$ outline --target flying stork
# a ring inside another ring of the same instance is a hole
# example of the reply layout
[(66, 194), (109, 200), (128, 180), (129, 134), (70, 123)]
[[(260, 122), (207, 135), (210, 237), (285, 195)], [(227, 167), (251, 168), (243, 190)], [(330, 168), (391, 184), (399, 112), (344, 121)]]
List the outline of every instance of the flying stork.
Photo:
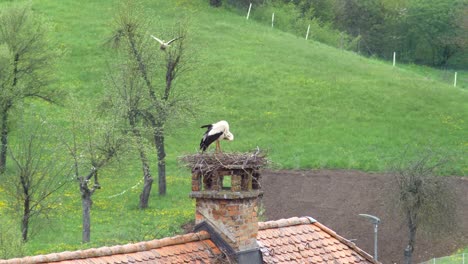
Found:
[(171, 43), (180, 38), (180, 37), (173, 38), (172, 40), (166, 42), (152, 35), (151, 36), (151, 37), (160, 43), (160, 48), (161, 50), (165, 50), (166, 48), (170, 46)]
[(222, 120), (216, 123), (207, 125), (201, 126), (201, 128), (207, 128), (207, 130), (203, 136), (203, 137), (200, 143), (200, 148), (203, 152), (207, 149), (209, 145), (215, 141), (216, 141), (216, 148), (215, 152), (221, 152), (220, 142), (219, 141), (223, 139), (231, 141), (234, 140), (234, 136), (229, 130), (229, 125), (227, 121)]

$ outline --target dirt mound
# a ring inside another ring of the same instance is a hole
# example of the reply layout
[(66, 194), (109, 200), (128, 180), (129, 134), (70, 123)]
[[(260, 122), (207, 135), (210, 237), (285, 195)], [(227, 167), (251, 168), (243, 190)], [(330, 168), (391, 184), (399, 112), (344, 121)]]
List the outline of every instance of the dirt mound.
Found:
[[(298, 171), (283, 170), (279, 171), (263, 171), (262, 187), (265, 193), (263, 200), (268, 220), (272, 220), (297, 216), (311, 216), (348, 239), (355, 239), (355, 243), (360, 247), (372, 255), (374, 251), (373, 246), (373, 225), (357, 214), (365, 213), (377, 216), (383, 221), (379, 227), (379, 260), (385, 263), (402, 263), (407, 234), (406, 226), (395, 207), (388, 200), (386, 195), (391, 178), (387, 175), (344, 170), (318, 170)], [(468, 178), (450, 177), (449, 181), (458, 198), (458, 215), (459, 225), (456, 233), (437, 237), (432, 236), (418, 232), (416, 240), (416, 246), (414, 254), (414, 262), (420, 262), (431, 258), (452, 254), (457, 248), (468, 246)]]

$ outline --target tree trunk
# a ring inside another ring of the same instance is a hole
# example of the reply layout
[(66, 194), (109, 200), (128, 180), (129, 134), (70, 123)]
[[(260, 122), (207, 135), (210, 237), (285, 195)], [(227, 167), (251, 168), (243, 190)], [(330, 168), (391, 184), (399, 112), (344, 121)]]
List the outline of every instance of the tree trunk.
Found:
[(23, 213), (21, 227), (22, 234), (22, 238), (23, 242), (26, 242), (28, 238), (29, 222), (30, 215), (31, 211), (30, 204), (30, 197), (27, 195), (25, 198), (23, 205)]
[(152, 187), (153, 179), (151, 173), (149, 164), (148, 159), (145, 153), (144, 148), (142, 141), (142, 137), (140, 132), (136, 126), (136, 120), (135, 116), (130, 111), (128, 118), (129, 123), (132, 129), (132, 132), (136, 138), (138, 149), (140, 155), (140, 159), (142, 163), (142, 167), (144, 176), (144, 184), (143, 189), (140, 196), (139, 208), (144, 209), (148, 207), (149, 199)]
[(152, 187), (153, 179), (151, 175), (150, 169), (146, 155), (143, 149), (143, 147), (140, 143), (139, 149), (141, 162), (142, 162), (142, 165), (144, 177), (144, 184), (142, 192), (140, 195), (140, 199), (139, 208), (144, 209), (148, 207), (149, 198)]
[(143, 164), (144, 176), (144, 184), (142, 192), (140, 195), (140, 202), (139, 207), (142, 209), (144, 209), (148, 207), (149, 198), (152, 187), (153, 179), (151, 175), (150, 176), (149, 167), (148, 168), (147, 164)]
[(155, 129), (154, 136), (155, 143), (157, 151), (158, 163), (158, 173), (159, 191), (159, 195), (165, 195), (166, 193), (166, 177), (165, 160), (166, 152), (165, 154), (164, 137), (164, 133), (163, 128), (161, 124), (158, 124)]
[(92, 198), (91, 200), (92, 193), (87, 187), (85, 182), (81, 182), (80, 184), (80, 188), (82, 201), (82, 242), (85, 243), (90, 242), (90, 225), (91, 227), (90, 218), (90, 214), (92, 203)]
[(7, 105), (7, 107), (3, 109), (2, 114), (0, 137), (1, 144), (0, 153), (0, 174), (2, 174), (5, 172), (6, 166), (7, 147), (8, 141), (8, 112), (9, 108)]
[(412, 264), (412, 255), (414, 251), (415, 239), (417, 227), (413, 220), (411, 216), (408, 216), (408, 217), (409, 239), (408, 244), (405, 250), (404, 255), (405, 259), (404, 263), (407, 264)]

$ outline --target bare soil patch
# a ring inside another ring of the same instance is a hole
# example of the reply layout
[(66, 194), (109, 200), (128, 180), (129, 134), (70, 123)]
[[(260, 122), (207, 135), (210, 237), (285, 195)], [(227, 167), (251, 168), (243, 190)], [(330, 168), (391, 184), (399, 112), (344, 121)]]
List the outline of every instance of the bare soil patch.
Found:
[[(350, 170), (290, 170), (268, 171), (262, 173), (262, 187), (264, 191), (263, 201), (267, 220), (273, 220), (298, 216), (310, 216), (334, 230), (340, 235), (348, 239), (355, 239), (357, 245), (372, 255), (374, 251), (374, 240), (373, 225), (357, 214), (365, 213), (378, 216), (382, 222), (378, 230), (379, 260), (385, 263), (402, 263), (404, 250), (407, 239), (407, 227), (387, 195), (391, 179), (389, 175), (379, 174)], [(453, 190), (457, 196), (458, 216), (459, 224), (455, 233), (435, 237), (421, 232), (417, 235), (417, 242), (414, 257), (415, 262), (425, 261), (433, 257), (438, 257), (452, 254), (457, 249), (468, 246), (468, 179), (461, 177), (448, 177)]]

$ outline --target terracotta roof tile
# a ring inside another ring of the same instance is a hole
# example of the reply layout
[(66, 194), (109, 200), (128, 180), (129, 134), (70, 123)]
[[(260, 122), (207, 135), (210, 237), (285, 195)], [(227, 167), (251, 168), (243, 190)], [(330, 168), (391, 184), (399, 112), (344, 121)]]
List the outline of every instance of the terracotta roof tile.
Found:
[[(19, 263), (23, 264), (36, 263), (59, 263), (63, 264), (72, 263), (95, 264), (104, 263), (108, 264), (127, 263), (150, 263), (157, 259), (159, 263), (180, 263), (188, 260), (188, 263), (200, 260), (208, 263), (210, 258), (214, 258), (214, 255), (221, 253), (210, 240), (210, 236), (205, 230), (197, 233), (191, 233), (184, 235), (132, 244), (95, 248), (70, 252), (69, 251), (44, 255), (6, 260), (0, 260), (1, 264), (14, 264)], [(170, 262), (165, 261), (168, 257), (172, 258)]]
[(262, 252), (264, 263), (291, 262), (304, 263), (337, 263), (341, 264), (354, 263), (376, 263), (371, 256), (358, 248), (354, 244), (339, 236), (331, 230), (317, 222), (305, 217), (301, 218), (293, 218), (259, 223), (259, 232), (257, 237), (258, 243)]
[[(340, 264), (363, 263), (377, 263), (366, 253), (347, 240), (338, 235), (333, 231), (312, 219), (307, 217), (283, 219), (259, 223), (257, 241), (263, 256), (264, 263), (335, 263)], [(140, 264), (149, 263), (215, 263), (222, 252), (212, 241), (208, 232), (203, 231), (184, 235), (132, 244), (75, 251), (56, 253), (18, 259), (0, 260), (0, 264), (14, 264), (19, 263), (23, 264), (36, 263), (85, 264), (99, 264), (136, 263)]]

